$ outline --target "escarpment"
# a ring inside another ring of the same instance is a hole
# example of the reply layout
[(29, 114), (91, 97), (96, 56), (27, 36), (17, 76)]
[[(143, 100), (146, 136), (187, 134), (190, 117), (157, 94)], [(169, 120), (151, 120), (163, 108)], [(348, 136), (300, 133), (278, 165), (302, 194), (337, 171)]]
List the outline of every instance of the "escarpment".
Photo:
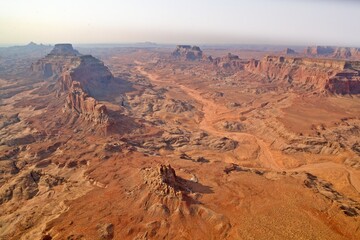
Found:
[(90, 55), (82, 55), (77, 51), (73, 49), (71, 44), (56, 44), (54, 48), (47, 56), (33, 64), (31, 67), (32, 71), (40, 75), (49, 81), (56, 81), (55, 86), (56, 95), (67, 94), (65, 108), (80, 116), (96, 124), (107, 124), (109, 120), (107, 108), (104, 104), (100, 104), (96, 99), (105, 95), (109, 85), (113, 79), (113, 75), (105, 65), (99, 60)]
[(90, 55), (84, 55), (78, 57), (78, 62), (68, 67), (67, 70), (63, 71), (58, 81), (60, 91), (66, 91), (70, 89), (74, 80), (80, 83), (84, 91), (94, 97), (100, 97), (106, 95), (106, 91), (109, 85), (113, 79), (113, 75), (105, 65), (99, 60)]
[(76, 113), (81, 114), (87, 119), (95, 123), (103, 124), (107, 123), (109, 119), (107, 109), (105, 105), (100, 103), (94, 98), (89, 96), (82, 88), (80, 82), (73, 81), (67, 96), (66, 101), (65, 107), (76, 112)]
[(327, 59), (292, 58), (279, 56), (267, 56), (260, 60), (251, 60), (246, 66), (246, 70), (252, 73), (262, 75), (270, 80), (284, 80), (296, 84), (306, 84), (320, 91), (325, 91), (336, 94), (360, 94), (360, 62), (354, 61), (335, 60)]

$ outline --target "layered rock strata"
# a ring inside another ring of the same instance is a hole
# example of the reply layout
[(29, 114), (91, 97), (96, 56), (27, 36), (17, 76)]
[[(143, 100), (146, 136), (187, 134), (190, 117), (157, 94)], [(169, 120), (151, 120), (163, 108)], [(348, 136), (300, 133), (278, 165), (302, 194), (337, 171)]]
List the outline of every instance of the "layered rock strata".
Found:
[(360, 94), (360, 62), (354, 61), (350, 61), (322, 59), (296, 58), (276, 56), (267, 56), (260, 60), (251, 60), (246, 66), (246, 70), (253, 73), (262, 75), (269, 79), (276, 79), (285, 80), (291, 83), (297, 83), (309, 85), (320, 91), (326, 91), (337, 94)]
[(77, 51), (73, 49), (71, 44), (56, 44), (54, 48), (45, 58), (41, 59), (32, 65), (32, 70), (41, 75), (46, 79), (50, 79), (56, 80), (56, 88), (57, 94), (67, 94), (65, 106), (66, 109), (70, 109), (74, 112), (97, 124), (107, 124), (109, 119), (107, 110), (105, 105), (98, 102), (95, 98), (103, 96), (106, 94), (106, 90), (113, 79), (113, 75), (105, 65), (99, 60), (89, 55), (82, 55)]

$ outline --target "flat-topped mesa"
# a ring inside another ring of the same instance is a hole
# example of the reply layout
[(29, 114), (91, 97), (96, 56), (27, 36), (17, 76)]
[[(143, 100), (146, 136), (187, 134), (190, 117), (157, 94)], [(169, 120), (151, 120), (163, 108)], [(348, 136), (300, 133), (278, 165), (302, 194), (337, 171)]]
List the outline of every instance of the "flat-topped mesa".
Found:
[(43, 77), (53, 79), (58, 81), (57, 86), (57, 92), (65, 92), (69, 90), (72, 84), (72, 81), (76, 81), (80, 82), (83, 89), (85, 91), (93, 97), (101, 97), (105, 95), (109, 84), (113, 81), (113, 76), (109, 69), (105, 66), (103, 62), (96, 58), (90, 55), (82, 55), (77, 51), (72, 48), (71, 44), (56, 44), (53, 50), (45, 57), (32, 64), (32, 70), (41, 74)]
[(31, 69), (33, 72), (38, 74), (45, 78), (51, 78), (55, 80), (61, 75), (63, 71), (70, 68), (74, 68), (80, 61), (79, 57), (81, 54), (76, 50), (74, 50), (71, 44), (56, 44), (50, 53), (45, 56), (44, 58), (40, 59), (36, 62), (31, 65)]
[(47, 56), (33, 64), (32, 69), (41, 73), (44, 77), (53, 79), (57, 81), (55, 90), (58, 95), (67, 94), (65, 109), (69, 109), (88, 120), (98, 124), (107, 124), (109, 119), (106, 106), (97, 102), (96, 98), (106, 96), (110, 88), (110, 85), (114, 79), (112, 74), (108, 68), (98, 59), (90, 55), (82, 55), (77, 51), (73, 49), (71, 44), (56, 44), (53, 50)]
[(90, 55), (85, 55), (78, 57), (78, 62), (68, 69), (64, 71), (58, 81), (61, 91), (65, 91), (69, 89), (72, 85), (72, 81), (76, 81), (80, 82), (83, 89), (89, 94), (94, 97), (103, 97), (108, 89), (110, 84), (113, 80), (113, 76), (109, 69), (105, 66), (103, 62), (94, 57)]
[(276, 79), (285, 80), (295, 84), (298, 83), (306, 84), (314, 87), (320, 91), (326, 91), (337, 94), (360, 94), (360, 62), (330, 59), (290, 58), (292, 57), (272, 56), (267, 56), (260, 60), (252, 60), (246, 65), (245, 69), (253, 73), (265, 76), (270, 79)]
[(60, 44), (55, 44), (54, 48), (53, 49), (49, 54), (49, 55), (64, 56), (79, 56), (81, 55), (77, 50), (73, 49), (73, 48), (72, 44), (64, 43)]
[(177, 45), (176, 49), (171, 53), (172, 57), (174, 57), (178, 59), (187, 60), (191, 61), (200, 60), (203, 58), (203, 53), (199, 46), (181, 45)]

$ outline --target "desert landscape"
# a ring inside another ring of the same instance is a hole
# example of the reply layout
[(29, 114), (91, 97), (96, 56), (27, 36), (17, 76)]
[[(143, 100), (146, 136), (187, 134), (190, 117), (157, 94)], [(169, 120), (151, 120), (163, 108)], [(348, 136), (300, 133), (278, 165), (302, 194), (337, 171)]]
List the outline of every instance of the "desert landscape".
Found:
[(33, 1), (4, 1), (0, 6), (0, 240), (178, 240), (219, 240), (356, 240), (360, 239), (360, 47), (360, 36), (357, 31), (360, 6), (359, 2), (334, 0), (310, 1), (255, 0), (251, 1), (160, 1), (53, 1), (37, 0)]
[[(10, 60), (16, 63), (1, 70), (1, 192), (1, 239), (358, 239), (360, 235), (360, 97), (360, 62), (336, 57), (324, 58), (319, 54), (298, 56), (284, 52), (262, 52), (258, 59), (239, 56), (222, 50), (208, 50), (223, 57), (213, 57), (197, 46), (180, 45), (175, 48), (121, 48), (91, 49), (97, 57), (80, 53), (70, 44), (57, 44), (53, 47), (31, 43), (25, 46), (3, 49), (2, 67)], [(21, 51), (22, 55), (15, 55), (10, 51)]]

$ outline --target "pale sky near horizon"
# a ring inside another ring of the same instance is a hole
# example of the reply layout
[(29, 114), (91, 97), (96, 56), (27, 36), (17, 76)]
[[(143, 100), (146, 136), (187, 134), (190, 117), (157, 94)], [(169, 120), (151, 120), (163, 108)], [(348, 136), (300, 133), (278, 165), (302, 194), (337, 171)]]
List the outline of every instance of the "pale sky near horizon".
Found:
[(171, 0), (100, 0), (31, 0), (0, 0), (0, 44), (23, 44), (33, 41), (37, 43), (53, 44), (59, 42), (84, 43), (125, 43), (150, 41), (159, 43), (218, 44), (278, 44), (301, 45), (331, 45), (354, 46), (360, 47), (360, 1), (352, 0), (214, 0), (183, 0), (179, 1)]

